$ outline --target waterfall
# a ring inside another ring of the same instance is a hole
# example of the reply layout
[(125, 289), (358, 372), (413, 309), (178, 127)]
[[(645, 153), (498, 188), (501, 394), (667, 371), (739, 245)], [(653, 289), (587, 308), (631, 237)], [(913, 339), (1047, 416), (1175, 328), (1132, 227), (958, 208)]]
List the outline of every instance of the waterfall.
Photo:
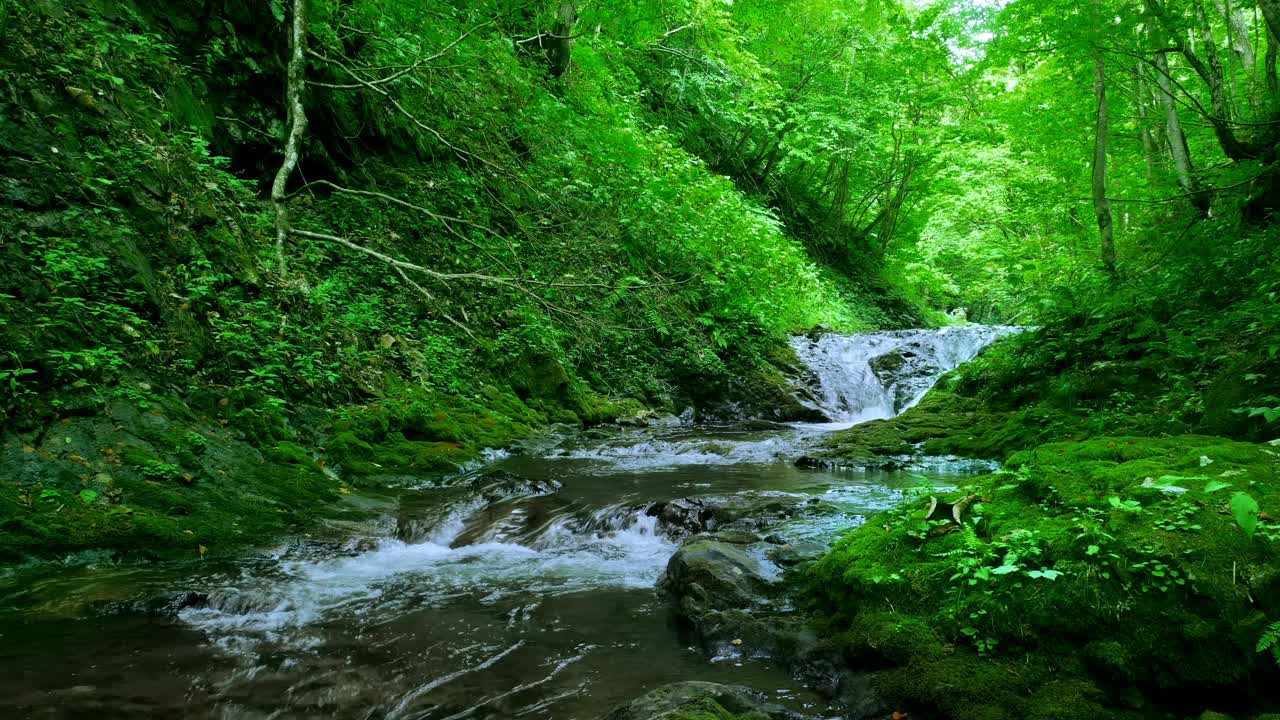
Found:
[(918, 402), (943, 374), (974, 358), (980, 351), (999, 338), (1019, 332), (1024, 328), (1002, 326), (958, 326), (932, 330), (909, 330), (847, 336), (828, 334), (816, 337), (798, 336), (792, 338), (791, 345), (811, 374), (803, 383), (815, 405), (834, 422), (853, 424), (894, 417)]

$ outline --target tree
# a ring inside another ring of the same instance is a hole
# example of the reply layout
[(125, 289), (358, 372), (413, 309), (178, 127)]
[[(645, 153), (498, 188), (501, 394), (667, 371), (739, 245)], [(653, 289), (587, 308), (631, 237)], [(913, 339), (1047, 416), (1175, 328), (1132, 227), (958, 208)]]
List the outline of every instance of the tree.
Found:
[[(1096, 110), (1092, 180), (1093, 205), (1100, 238), (1101, 256), (1104, 268), (1111, 274), (1116, 274), (1116, 252), (1114, 242), (1114, 226), (1110, 199), (1107, 195), (1107, 143), (1109, 131), (1105, 58), (1102, 45), (1096, 42), (1093, 51), (1094, 79), (1094, 90)], [(1094, 0), (1096, 29), (1101, 32), (1100, 0)]]

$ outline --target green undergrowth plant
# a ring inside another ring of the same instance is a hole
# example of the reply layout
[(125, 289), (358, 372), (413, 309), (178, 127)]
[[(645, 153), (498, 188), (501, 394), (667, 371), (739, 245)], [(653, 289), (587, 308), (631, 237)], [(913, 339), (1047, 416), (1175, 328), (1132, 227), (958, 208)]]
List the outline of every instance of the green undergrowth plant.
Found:
[[(944, 682), (957, 663), (992, 663), (997, 667), (1056, 667), (1062, 675), (1098, 689), (1097, 703), (1105, 693), (1131, 688), (1198, 687), (1206, 694), (1227, 688), (1262, 669), (1256, 662), (1266, 615), (1280, 611), (1280, 576), (1274, 570), (1280, 548), (1264, 536), (1267, 509), (1280, 506), (1280, 454), (1269, 447), (1195, 435), (1169, 438), (1098, 438), (1080, 442), (1052, 443), (1014, 454), (1005, 465), (1010, 469), (980, 479), (954, 493), (976, 497), (960, 521), (924, 521), (926, 502), (915, 501), (870, 520), (833, 546), (807, 573), (810, 602), (834, 627), (848, 629), (846, 657), (893, 659), (881, 680), (904, 698), (938, 707), (961, 708), (992, 691), (987, 685), (959, 686), (956, 697), (940, 706), (927, 693), (930, 683)], [(923, 622), (937, 640), (901, 655), (883, 647), (881, 623)], [(1256, 501), (1239, 523), (1228, 488), (1245, 488)], [(892, 668), (916, 675), (909, 683)]]

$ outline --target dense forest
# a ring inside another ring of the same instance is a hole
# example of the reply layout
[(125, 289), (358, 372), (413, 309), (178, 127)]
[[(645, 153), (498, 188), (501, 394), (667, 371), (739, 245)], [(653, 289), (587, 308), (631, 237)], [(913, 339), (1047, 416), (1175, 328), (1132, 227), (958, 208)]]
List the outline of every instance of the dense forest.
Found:
[[(205, 0), (0, 0), (0, 583), (3, 709), (14, 717), (584, 717), (751, 720), (801, 717), (1275, 720), (1280, 709), (1280, 252), (1280, 2), (1270, 0)], [(488, 635), (579, 596), (588, 607), (556, 617), (589, 639), (491, 675), (541, 642)], [(415, 628), (493, 613), (471, 646), (436, 662), (426, 635), (410, 649), (370, 628), (409, 626), (409, 607), (432, 609)], [(475, 574), (490, 552), (529, 563), (520, 581)], [(615, 645), (653, 653), (649, 676), (593, 654)], [(82, 668), (111, 653), (158, 662), (102, 677)], [(440, 598), (394, 590), (428, 565)], [(253, 577), (296, 598), (245, 600)], [(263, 630), (244, 618), (267, 612), (302, 617)], [(610, 579), (581, 583), (579, 551)], [(608, 635), (666, 613), (671, 627)], [(244, 652), (275, 675), (229, 669)], [(358, 596), (376, 609), (332, 619)], [(341, 679), (323, 693), (306, 683), (331, 672)], [(137, 686), (152, 674), (188, 679)]]

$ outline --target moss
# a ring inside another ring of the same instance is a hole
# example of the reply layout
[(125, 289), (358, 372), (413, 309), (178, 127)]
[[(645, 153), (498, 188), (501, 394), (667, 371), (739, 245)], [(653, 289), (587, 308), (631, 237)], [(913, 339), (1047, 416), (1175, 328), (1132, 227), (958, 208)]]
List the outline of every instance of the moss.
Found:
[(280, 441), (274, 447), (263, 450), (264, 458), (270, 462), (284, 464), (311, 464), (313, 460), (307, 450), (298, 444), (287, 441)]
[(930, 393), (918, 404), (896, 418), (865, 423), (835, 434), (824, 443), (824, 457), (851, 462), (862, 460), (920, 453), (994, 459), (1002, 459), (1016, 450), (1054, 439), (1068, 437), (1078, 429), (1067, 415), (1038, 408), (1013, 412), (991, 411), (982, 401), (938, 389)]
[[(894, 696), (967, 718), (980, 707), (1003, 708), (1013, 717), (1112, 717), (1074, 709), (1099, 707), (1093, 684), (1119, 691), (1133, 686), (1199, 688), (1209, 697), (1270, 668), (1253, 647), (1268, 618), (1280, 616), (1280, 553), (1268, 536), (1275, 533), (1266, 520), (1257, 538), (1246, 537), (1225, 507), (1231, 491), (1247, 491), (1267, 513), (1280, 513), (1280, 456), (1269, 447), (1202, 436), (1163, 438), (1114, 437), (1045, 445), (1011, 456), (1006, 473), (980, 479), (963, 492), (977, 496), (964, 529), (925, 523), (925, 502), (917, 501), (865, 524), (840, 541), (809, 572), (809, 596), (846, 634), (850, 658), (912, 669), (887, 681)], [(1006, 696), (994, 702), (970, 695), (963, 705), (945, 705), (936, 688), (958, 684), (953, 672), (980, 686), (987, 677), (976, 666), (1001, 662), (1019, 657), (1045, 667), (1063, 664), (1061, 658), (1079, 658), (1079, 666), (1060, 673), (1054, 699), (1023, 707)], [(964, 650), (948, 658), (945, 642)], [(987, 660), (966, 647), (991, 654)]]

